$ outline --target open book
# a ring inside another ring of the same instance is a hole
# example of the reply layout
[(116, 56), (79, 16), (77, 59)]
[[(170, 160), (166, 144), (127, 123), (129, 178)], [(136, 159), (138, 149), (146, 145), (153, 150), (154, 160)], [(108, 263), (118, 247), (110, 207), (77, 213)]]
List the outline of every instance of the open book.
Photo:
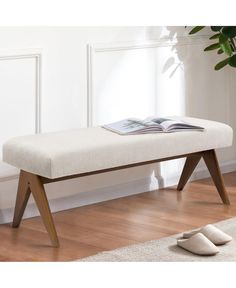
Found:
[(103, 125), (102, 127), (122, 135), (142, 134), (151, 133), (163, 133), (163, 132), (167, 133), (171, 132), (188, 131), (203, 131), (204, 129), (203, 127), (195, 126), (182, 121), (173, 119), (165, 118), (152, 117), (148, 117), (147, 119), (141, 120), (133, 118), (126, 119), (116, 122), (109, 124)]

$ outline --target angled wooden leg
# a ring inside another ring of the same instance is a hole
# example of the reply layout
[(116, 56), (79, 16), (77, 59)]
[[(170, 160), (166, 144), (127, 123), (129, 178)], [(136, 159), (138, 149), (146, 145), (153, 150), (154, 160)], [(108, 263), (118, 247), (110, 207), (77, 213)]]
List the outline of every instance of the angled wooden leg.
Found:
[(183, 190), (184, 187), (188, 180), (192, 174), (195, 168), (199, 162), (201, 158), (201, 154), (195, 154), (187, 157), (182, 173), (178, 184), (177, 189), (179, 191)]
[(17, 195), (16, 200), (14, 215), (12, 227), (16, 228), (19, 227), (20, 224), (26, 207), (31, 191), (30, 191), (28, 183), (27, 178), (26, 172), (25, 172), (21, 170), (19, 179)]
[(52, 243), (54, 247), (59, 247), (59, 242), (53, 220), (49, 205), (45, 191), (43, 184), (39, 176), (29, 173), (27, 173), (27, 177), (29, 184), (29, 186), (35, 201), (38, 208), (43, 221), (46, 229), (49, 234)]
[(230, 203), (227, 193), (225, 189), (224, 183), (220, 170), (215, 150), (211, 150), (203, 152), (203, 158), (210, 173), (214, 183), (223, 202), (225, 204), (229, 205)]
[(49, 206), (44, 187), (41, 181), (39, 176), (23, 171), (21, 171), (19, 181), (15, 209), (12, 227), (19, 227), (26, 206), (30, 195), (32, 193), (47, 231), (48, 231), (53, 246), (59, 247), (59, 243), (51, 212)]

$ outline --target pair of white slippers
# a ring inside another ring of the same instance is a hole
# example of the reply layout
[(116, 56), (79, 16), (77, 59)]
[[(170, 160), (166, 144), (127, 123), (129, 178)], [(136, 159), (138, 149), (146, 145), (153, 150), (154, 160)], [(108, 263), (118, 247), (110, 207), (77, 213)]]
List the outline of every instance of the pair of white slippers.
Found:
[(207, 225), (199, 229), (184, 233), (183, 235), (183, 239), (178, 239), (177, 241), (177, 245), (184, 249), (189, 251), (195, 254), (205, 256), (211, 256), (217, 254), (219, 251), (217, 245), (223, 245), (231, 241), (232, 237), (222, 231), (214, 226), (210, 224)]

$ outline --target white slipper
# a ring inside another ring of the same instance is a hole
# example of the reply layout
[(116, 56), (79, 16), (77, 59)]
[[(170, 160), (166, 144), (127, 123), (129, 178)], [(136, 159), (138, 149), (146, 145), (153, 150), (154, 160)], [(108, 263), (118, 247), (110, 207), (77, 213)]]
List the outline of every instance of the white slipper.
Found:
[(184, 249), (189, 251), (195, 254), (203, 256), (212, 256), (218, 253), (219, 251), (219, 249), (207, 238), (201, 233), (196, 233), (191, 237), (187, 239), (178, 239), (177, 241), (177, 245)]
[(196, 234), (197, 233), (201, 233), (210, 240), (213, 244), (217, 245), (221, 245), (226, 244), (226, 243), (231, 241), (232, 239), (232, 237), (222, 231), (214, 226), (210, 224), (207, 225), (199, 229), (191, 231), (192, 232), (187, 232), (183, 234), (183, 238), (189, 238)]

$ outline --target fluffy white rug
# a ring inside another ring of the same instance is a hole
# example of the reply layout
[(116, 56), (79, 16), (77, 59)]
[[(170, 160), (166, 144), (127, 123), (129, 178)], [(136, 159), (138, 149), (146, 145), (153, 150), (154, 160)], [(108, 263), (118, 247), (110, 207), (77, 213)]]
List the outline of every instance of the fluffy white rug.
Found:
[(227, 244), (219, 247), (220, 251), (221, 252), (214, 256), (197, 256), (189, 252), (182, 249), (176, 245), (176, 239), (182, 236), (182, 234), (177, 234), (172, 236), (150, 241), (140, 244), (133, 245), (109, 251), (107, 251), (85, 258), (76, 261), (99, 262), (105, 262), (103, 261), (115, 262), (122, 261), (127, 262), (131, 262), (135, 261), (138, 262), (142, 261), (149, 262), (172, 262), (193, 261), (197, 262), (202, 261), (208, 262), (213, 261), (215, 262), (220, 261), (236, 261), (236, 217), (216, 223), (214, 225), (233, 237), (233, 240)]

